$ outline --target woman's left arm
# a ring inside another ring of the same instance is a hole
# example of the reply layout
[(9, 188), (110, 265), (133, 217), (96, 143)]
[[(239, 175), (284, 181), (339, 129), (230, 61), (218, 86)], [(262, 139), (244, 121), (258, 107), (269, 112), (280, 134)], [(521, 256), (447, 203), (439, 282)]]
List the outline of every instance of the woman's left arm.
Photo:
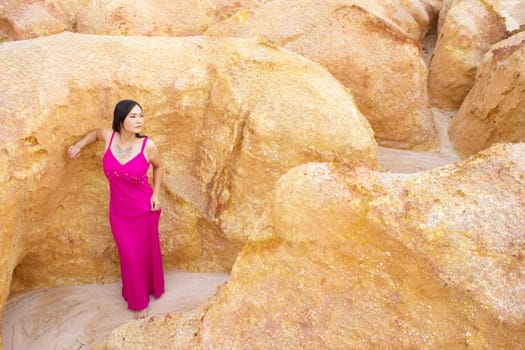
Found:
[(146, 147), (146, 151), (149, 161), (152, 165), (153, 169), (153, 193), (150, 200), (151, 210), (160, 210), (160, 201), (159, 196), (160, 190), (163, 174), (162, 162), (161, 157), (155, 144), (151, 139), (148, 139)]

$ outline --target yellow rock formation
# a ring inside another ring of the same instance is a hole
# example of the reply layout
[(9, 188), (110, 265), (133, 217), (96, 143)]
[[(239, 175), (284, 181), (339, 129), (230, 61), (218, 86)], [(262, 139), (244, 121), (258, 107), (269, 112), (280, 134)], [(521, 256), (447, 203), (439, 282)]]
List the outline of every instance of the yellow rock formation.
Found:
[(51, 14), (43, 1), (30, 1), (8, 0), (3, 0), (0, 4), (0, 41), (20, 40), (59, 33), (67, 29), (67, 26), (58, 18)]
[[(525, 67), (525, 35), (523, 31), (505, 39), (505, 23), (519, 28), (525, 15), (519, 0), (295, 0), (113, 1), (91, 0), (0, 0), (0, 214), (0, 318), (10, 292), (69, 284), (113, 282), (119, 278), (118, 258), (108, 222), (108, 186), (101, 169), (103, 145), (89, 146), (78, 160), (66, 158), (66, 148), (91, 129), (110, 126), (114, 104), (122, 98), (134, 98), (145, 108), (145, 133), (156, 142), (165, 162), (160, 232), (165, 268), (192, 271), (231, 272), (231, 278), (206, 304), (190, 312), (155, 317), (125, 324), (92, 349), (354, 349), (383, 348), (524, 349), (525, 341), (525, 142)], [(464, 162), (412, 175), (376, 172), (377, 142), (390, 148), (432, 150), (438, 143), (427, 87), (435, 106), (446, 109), (461, 107), (447, 130), (454, 147), (461, 156), (475, 155)], [(437, 47), (428, 70), (422, 57), (422, 41), (435, 22), (440, 12)]]
[[(427, 68), (421, 56), (419, 40), (428, 30), (431, 16), (425, 9), (426, 20), (416, 20), (417, 16), (409, 11), (424, 6), (418, 0), (406, 8), (397, 1), (395, 6), (393, 1), (357, 1), (347, 0), (307, 1), (276, 0), (249, 11), (247, 19), (240, 21), (233, 17), (208, 29), (204, 34), (216, 37), (259, 37), (298, 53), (319, 63), (325, 67), (352, 92), (359, 108), (370, 122), (379, 144), (396, 148), (431, 149), (438, 145), (427, 92)], [(435, 13), (436, 8), (431, 6), (429, 11)]]
[(376, 146), (370, 126), (355, 106), (350, 95), (325, 69), (301, 56), (251, 40), (241, 39), (118, 37), (65, 33), (26, 41), (7, 42), (0, 46), (0, 61), (3, 65), (0, 75), (1, 146), (0, 191), (3, 219), (0, 229), (0, 311), (6, 299), (14, 270), (12, 290), (93, 281), (102, 282), (114, 280), (118, 275), (118, 262), (107, 219), (107, 184), (101, 169), (102, 145), (90, 146), (79, 160), (67, 160), (65, 149), (91, 128), (111, 126), (113, 105), (121, 98), (135, 98), (145, 107), (146, 133), (155, 140), (164, 158), (166, 171), (162, 189), (163, 213), (160, 230), (165, 266), (197, 271), (228, 271), (266, 204), (266, 197), (277, 179), (289, 169), (305, 162), (339, 160), (376, 164)]
[(206, 0), (197, 2), (190, 0), (179, 1), (159, 0), (124, 1), (116, 0), (111, 1), (91, 0), (3, 0), (0, 6), (0, 41), (20, 40), (55, 34), (66, 30), (74, 32), (93, 34), (169, 36), (184, 36), (200, 34), (209, 27), (233, 15), (239, 11), (244, 11), (261, 5), (270, 0)]
[(525, 62), (523, 58), (525, 54), (525, 32), (521, 32), (492, 46), (490, 50), (485, 56), (478, 70), (474, 84), (458, 112), (451, 122), (449, 129), (449, 135), (457, 152), (464, 156), (471, 155), (484, 149), (497, 142), (525, 142), (525, 78), (523, 73), (525, 69)]
[(88, 5), (79, 12), (78, 19), (77, 32), (84, 33), (117, 35), (180, 36), (199, 35), (210, 26), (235, 14), (238, 10), (247, 9), (258, 6), (268, 0), (220, 0), (206, 0), (197, 2), (190, 0), (179, 1), (163, 0), (144, 0), (131, 2), (123, 0), (112, 1), (98, 0), (91, 0)]
[(364, 168), (351, 168), (337, 164), (311, 163), (294, 168), (278, 180), (260, 227), (238, 257), (232, 271), (230, 281), (220, 289), (204, 308), (196, 312), (173, 316), (171, 335), (155, 338), (169, 318), (151, 319), (149, 330), (141, 323), (132, 323), (115, 331), (105, 344), (105, 349), (136, 349), (123, 344), (141, 344), (148, 338), (148, 350), (170, 341), (174, 349), (311, 349), (423, 348), (442, 349), (522, 349), (525, 344), (525, 264), (523, 258), (525, 246), (525, 181), (525, 144), (496, 146), (464, 162), (430, 171), (407, 175), (374, 172)]
[(525, 25), (525, 2), (521, 0), (496, 0), (494, 5), (502, 14), (505, 18), (506, 22), (507, 30), (512, 31), (518, 30)]
[(428, 85), (432, 105), (445, 110), (455, 110), (459, 107), (474, 83), (476, 71), (482, 60), (483, 56), (493, 44), (503, 39), (506, 34), (505, 20), (496, 10), (489, 0), (453, 0), (446, 1), (440, 13), (440, 24), (436, 46), (430, 63)]

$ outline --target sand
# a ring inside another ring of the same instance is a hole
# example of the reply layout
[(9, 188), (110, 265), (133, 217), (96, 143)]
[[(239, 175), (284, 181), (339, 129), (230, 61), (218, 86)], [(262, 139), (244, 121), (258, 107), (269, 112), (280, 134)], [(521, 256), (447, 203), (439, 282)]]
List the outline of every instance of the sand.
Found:
[[(101, 285), (94, 284), (46, 289), (10, 296), (5, 309), (2, 325), (3, 343), (3, 350), (89, 349), (89, 346), (102, 340), (114, 329), (121, 325), (133, 320), (133, 313), (128, 310), (125, 302), (120, 295), (120, 282)], [(149, 315), (158, 315), (173, 312), (188, 311), (205, 302), (214, 292), (218, 285), (225, 283), (230, 277), (226, 274), (194, 273), (178, 271), (166, 272), (166, 293), (159, 299), (151, 298)]]

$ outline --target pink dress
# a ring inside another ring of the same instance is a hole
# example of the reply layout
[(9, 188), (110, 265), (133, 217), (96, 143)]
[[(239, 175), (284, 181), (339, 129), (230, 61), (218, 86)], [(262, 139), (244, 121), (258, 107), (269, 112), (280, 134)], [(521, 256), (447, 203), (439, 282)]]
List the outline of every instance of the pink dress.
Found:
[(122, 280), (122, 296), (127, 301), (129, 310), (141, 310), (147, 307), (149, 303), (149, 295), (159, 298), (164, 293), (164, 280), (158, 230), (160, 211), (152, 211), (150, 205), (150, 199), (153, 192), (148, 180), (147, 172), (150, 165), (143, 152), (147, 141), (145, 137), (139, 154), (124, 164), (120, 163), (111, 151), (111, 146), (115, 133), (113, 131), (108, 148), (103, 157), (103, 166), (104, 172), (109, 181), (110, 191), (109, 217), (111, 228), (119, 254)]

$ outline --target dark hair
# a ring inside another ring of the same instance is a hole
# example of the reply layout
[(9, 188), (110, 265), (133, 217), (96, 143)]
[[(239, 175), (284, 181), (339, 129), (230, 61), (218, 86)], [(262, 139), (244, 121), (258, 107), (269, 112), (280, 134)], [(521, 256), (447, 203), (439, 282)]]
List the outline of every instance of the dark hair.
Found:
[[(139, 106), (140, 109), (143, 110), (139, 103), (133, 100), (127, 99), (119, 101), (116, 105), (115, 104), (113, 121), (112, 125), (112, 129), (117, 132), (120, 132), (121, 126), (127, 116), (130, 112), (135, 106)], [(146, 137), (137, 133), (135, 133), (136, 137)]]

